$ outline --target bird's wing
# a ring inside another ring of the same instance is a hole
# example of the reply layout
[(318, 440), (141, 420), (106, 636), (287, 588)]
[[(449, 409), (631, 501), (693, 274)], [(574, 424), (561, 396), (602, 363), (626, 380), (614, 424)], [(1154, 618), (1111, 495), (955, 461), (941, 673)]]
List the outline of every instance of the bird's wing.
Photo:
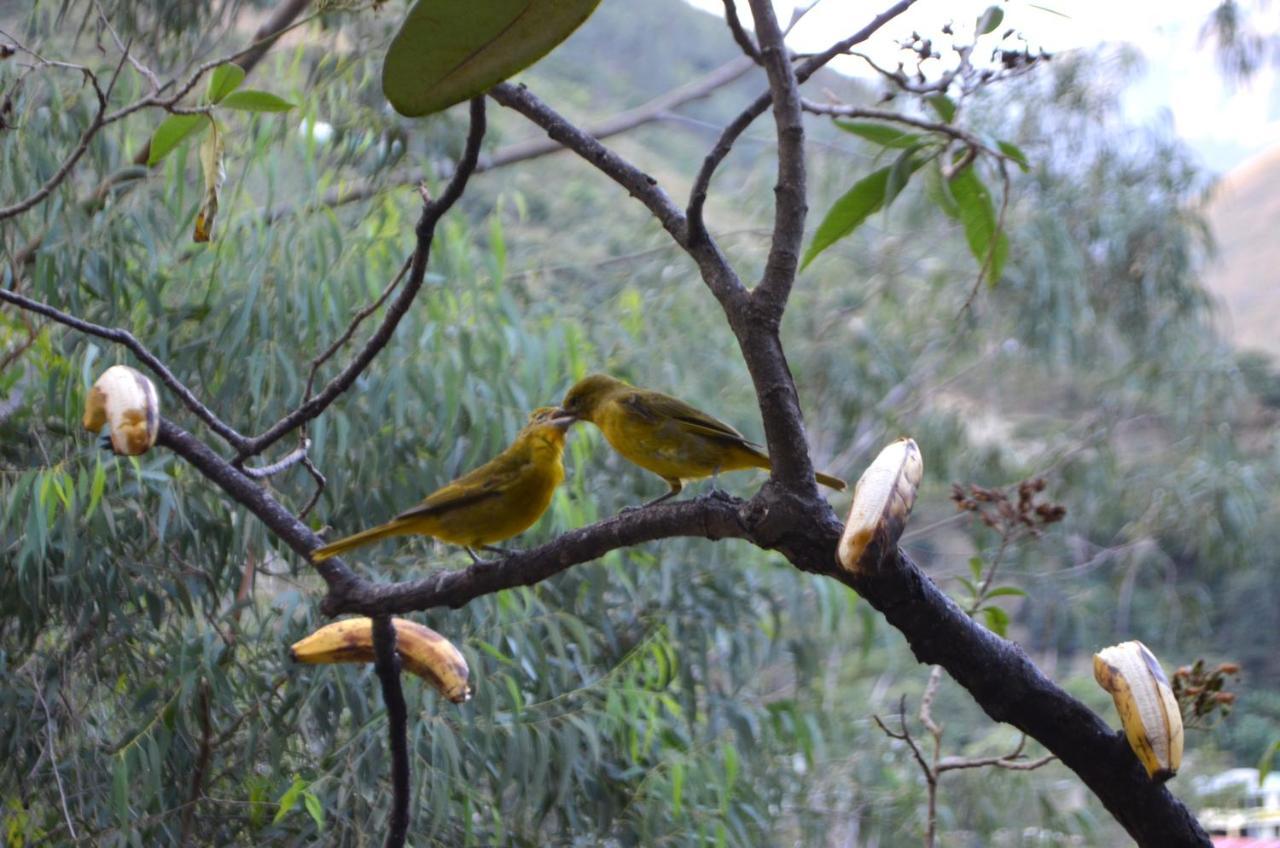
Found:
[(395, 520), (418, 518), (439, 515), (489, 499), (499, 497), (519, 476), (520, 468), (515, 466), (503, 467), (491, 462), (463, 476), (433, 493), (417, 506), (397, 515)]
[(667, 419), (677, 421), (686, 431), (717, 440), (736, 444), (759, 450), (760, 446), (749, 441), (733, 427), (677, 398), (657, 392), (648, 391), (631, 393), (621, 401), (631, 410), (650, 420), (657, 421)]

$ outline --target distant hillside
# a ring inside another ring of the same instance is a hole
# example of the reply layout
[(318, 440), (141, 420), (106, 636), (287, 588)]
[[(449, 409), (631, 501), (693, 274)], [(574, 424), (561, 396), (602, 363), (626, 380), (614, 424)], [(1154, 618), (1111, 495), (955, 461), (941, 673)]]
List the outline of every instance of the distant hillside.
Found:
[(1239, 349), (1258, 349), (1280, 360), (1280, 149), (1253, 159), (1226, 175), (1217, 189), (1209, 207), (1209, 218), (1220, 252), (1210, 268), (1205, 282), (1223, 305), (1222, 325), (1227, 338)]

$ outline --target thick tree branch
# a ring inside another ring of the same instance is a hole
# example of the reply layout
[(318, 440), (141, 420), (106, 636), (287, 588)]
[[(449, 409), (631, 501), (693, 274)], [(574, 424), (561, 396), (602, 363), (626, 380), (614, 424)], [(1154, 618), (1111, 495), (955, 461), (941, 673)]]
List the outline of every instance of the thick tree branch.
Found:
[(401, 683), (399, 655), (396, 650), (396, 632), (388, 615), (380, 615), (373, 618), (372, 636), (375, 658), (375, 671), (380, 680), (388, 721), (388, 742), (391, 759), (391, 771), (393, 790), (393, 801), (384, 848), (401, 848), (405, 843), (409, 822), (410, 780), (410, 767), (407, 745), (407, 710)]
[(382, 612), (399, 613), (441, 607), (459, 608), (479, 597), (512, 588), (534, 585), (576, 565), (593, 561), (611, 551), (661, 539), (683, 536), (716, 539), (744, 537), (745, 529), (740, 516), (741, 501), (721, 495), (667, 503), (621, 514), (568, 532), (539, 547), (458, 570), (438, 571), (422, 579), (393, 584), (376, 584), (366, 581), (330, 592), (323, 605), (325, 614), (355, 613), (369, 615)]
[[(939, 589), (902, 550), (889, 551), (878, 566), (854, 576), (842, 571), (836, 563), (834, 551), (842, 527), (830, 511), (826, 515), (794, 517), (798, 529), (777, 540), (776, 546), (797, 568), (831, 576), (849, 585), (881, 612), (889, 623), (903, 633), (919, 662), (941, 665), (994, 720), (1013, 725), (1041, 743), (1084, 781), (1140, 846), (1209, 846), (1209, 839), (1191, 812), (1162, 785), (1151, 781), (1120, 732), (1114, 731), (1095, 713), (1044, 676), (1022, 649), (979, 625)], [(875, 561), (881, 554), (874, 550), (866, 561)]]
[(264, 450), (294, 429), (313, 419), (349, 388), (390, 340), (397, 326), (408, 310), (423, 284), (435, 228), (441, 218), (460, 197), (476, 164), (486, 125), (484, 98), (479, 96), (471, 101), (470, 128), (464, 152), (453, 177), (441, 197), (426, 203), (416, 228), (417, 243), (406, 282), (388, 308), (382, 322), (350, 363), (314, 397), (305, 401), (262, 434), (248, 440), (239, 452), (239, 461)]

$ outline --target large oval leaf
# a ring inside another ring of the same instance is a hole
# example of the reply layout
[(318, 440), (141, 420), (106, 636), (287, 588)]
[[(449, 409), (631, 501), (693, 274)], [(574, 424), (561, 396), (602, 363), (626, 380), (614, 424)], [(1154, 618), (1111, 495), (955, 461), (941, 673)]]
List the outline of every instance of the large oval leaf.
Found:
[(417, 117), (436, 112), (477, 95), (541, 58), (569, 35), (593, 12), (600, 0), (473, 0), (419, 0), (412, 8), (390, 46), (382, 72), (383, 93), (400, 114)]

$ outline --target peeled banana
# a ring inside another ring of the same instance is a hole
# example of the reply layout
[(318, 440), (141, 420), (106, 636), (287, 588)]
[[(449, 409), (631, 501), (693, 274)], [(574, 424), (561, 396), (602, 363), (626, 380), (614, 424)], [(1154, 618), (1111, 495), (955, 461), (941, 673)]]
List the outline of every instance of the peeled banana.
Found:
[[(392, 618), (392, 624), (396, 633), (396, 646), (404, 669), (424, 679), (437, 689), (442, 696), (455, 703), (463, 703), (471, 697), (471, 690), (468, 684), (469, 669), (463, 655), (451, 642), (435, 631), (408, 619)], [(294, 661), (311, 664), (374, 661), (372, 619), (364, 616), (336, 621), (323, 627), (291, 646), (290, 655)]]
[(128, 366), (116, 365), (105, 370), (92, 387), (86, 399), (83, 426), (94, 433), (100, 431), (104, 424), (109, 424), (111, 444), (115, 453), (122, 455), (142, 455), (155, 444), (159, 427), (159, 404), (156, 389), (151, 380), (139, 371)]
[(1112, 694), (1129, 744), (1153, 780), (1162, 782), (1176, 775), (1180, 766), (1184, 739), (1181, 713), (1169, 683), (1159, 663), (1142, 642), (1134, 640), (1108, 647), (1095, 654), (1093, 660), (1095, 678), (1101, 687)]
[(896, 545), (914, 504), (923, 472), (922, 456), (915, 441), (904, 436), (885, 447), (857, 481), (849, 514), (838, 548), (838, 559), (844, 570), (856, 572), (862, 567), (861, 560), (872, 540), (879, 534), (886, 548)]

